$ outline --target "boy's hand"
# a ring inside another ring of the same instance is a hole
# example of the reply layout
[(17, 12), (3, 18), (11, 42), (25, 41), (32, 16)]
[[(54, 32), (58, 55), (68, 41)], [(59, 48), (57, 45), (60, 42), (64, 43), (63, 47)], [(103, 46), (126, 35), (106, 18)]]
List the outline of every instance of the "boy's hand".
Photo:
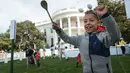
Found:
[(108, 12), (108, 11), (107, 7), (100, 5), (101, 6), (97, 6), (95, 10), (98, 15), (101, 16), (102, 16)]
[(60, 29), (60, 25), (54, 22), (53, 23), (52, 27), (55, 31), (56, 30)]

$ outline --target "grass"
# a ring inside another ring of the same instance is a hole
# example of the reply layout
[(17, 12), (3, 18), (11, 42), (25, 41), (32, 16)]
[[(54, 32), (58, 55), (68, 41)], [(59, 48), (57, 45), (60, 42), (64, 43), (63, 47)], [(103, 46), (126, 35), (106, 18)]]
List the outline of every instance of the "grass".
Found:
[[(41, 67), (33, 66), (32, 64), (28, 69), (26, 66), (26, 62), (25, 60), (21, 61), (14, 61), (14, 73), (82, 73), (82, 67), (80, 64), (78, 68), (75, 67), (76, 63), (75, 58), (72, 58), (67, 61), (65, 60), (61, 60), (54, 58), (56, 59), (47, 58), (46, 59), (42, 59), (41, 62)], [(112, 61), (113, 73), (124, 73), (122, 69), (122, 65), (123, 67), (126, 72), (126, 73), (130, 73), (130, 68), (129, 70), (130, 66), (130, 56), (119, 56), (118, 58), (115, 56), (113, 56), (111, 57)], [(10, 73), (10, 62), (6, 63), (8, 64), (0, 63), (0, 73)], [(121, 62), (121, 66), (120, 64)]]
[(112, 61), (112, 63), (113, 73), (130, 73), (130, 55), (126, 56), (120, 56), (116, 57), (118, 56), (113, 56), (111, 57)]

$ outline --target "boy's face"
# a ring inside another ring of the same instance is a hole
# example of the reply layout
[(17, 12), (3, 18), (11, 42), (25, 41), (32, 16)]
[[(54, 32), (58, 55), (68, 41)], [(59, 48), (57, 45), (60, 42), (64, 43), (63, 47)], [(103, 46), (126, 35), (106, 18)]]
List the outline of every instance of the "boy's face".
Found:
[(99, 20), (94, 16), (96, 15), (90, 14), (85, 14), (84, 19), (84, 28), (86, 32), (93, 32), (97, 31), (97, 27), (100, 23)]

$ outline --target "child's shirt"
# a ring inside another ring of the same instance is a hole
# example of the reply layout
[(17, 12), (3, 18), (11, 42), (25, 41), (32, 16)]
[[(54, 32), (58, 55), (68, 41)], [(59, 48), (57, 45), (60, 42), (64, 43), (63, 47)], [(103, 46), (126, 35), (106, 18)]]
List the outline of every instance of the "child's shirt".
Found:
[(36, 60), (40, 60), (40, 53), (39, 50), (36, 54)]

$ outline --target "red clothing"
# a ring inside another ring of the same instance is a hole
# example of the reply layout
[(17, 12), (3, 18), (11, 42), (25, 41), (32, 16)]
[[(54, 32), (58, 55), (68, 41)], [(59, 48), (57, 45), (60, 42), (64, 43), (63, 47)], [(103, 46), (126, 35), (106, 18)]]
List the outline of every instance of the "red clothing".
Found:
[(98, 31), (105, 31), (106, 28), (103, 26), (98, 25), (97, 30)]
[(40, 55), (39, 50), (36, 54), (36, 60), (40, 60)]
[(79, 62), (80, 64), (81, 60), (80, 53), (79, 53), (76, 59), (78, 63)]

